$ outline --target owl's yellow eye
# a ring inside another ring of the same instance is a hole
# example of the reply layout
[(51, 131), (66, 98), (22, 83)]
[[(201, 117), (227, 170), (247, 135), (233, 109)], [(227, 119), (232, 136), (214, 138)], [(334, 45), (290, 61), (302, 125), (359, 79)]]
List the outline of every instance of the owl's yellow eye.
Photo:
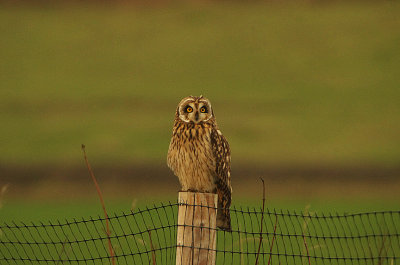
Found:
[(193, 108), (189, 106), (186, 108), (186, 110), (189, 114), (190, 113), (193, 111)]
[(204, 113), (208, 112), (207, 111), (206, 107), (202, 107), (200, 110), (200, 112)]

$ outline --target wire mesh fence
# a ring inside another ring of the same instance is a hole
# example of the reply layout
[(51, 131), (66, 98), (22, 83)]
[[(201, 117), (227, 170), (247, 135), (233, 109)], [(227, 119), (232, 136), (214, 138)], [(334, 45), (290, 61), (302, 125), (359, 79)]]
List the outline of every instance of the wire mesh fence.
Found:
[[(400, 264), (400, 211), (391, 211), (350, 214), (320, 214), (282, 210), (276, 210), (257, 208), (236, 208), (231, 208), (232, 232), (217, 230), (216, 264), (256, 264), (256, 259), (258, 264), (380, 264)], [(0, 264), (112, 264), (113, 258), (118, 265), (131, 264), (175, 264), (178, 203), (168, 203), (127, 213), (116, 214), (108, 217), (111, 234), (106, 233), (105, 218), (85, 218), (53, 222), (27, 223), (10, 223), (0, 225)], [(111, 243), (113, 250), (112, 256), (107, 245)]]

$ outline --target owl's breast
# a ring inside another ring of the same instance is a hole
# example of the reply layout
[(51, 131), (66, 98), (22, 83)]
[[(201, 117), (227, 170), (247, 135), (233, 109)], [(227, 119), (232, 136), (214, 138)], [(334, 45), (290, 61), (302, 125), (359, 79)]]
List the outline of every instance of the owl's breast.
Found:
[(215, 172), (216, 164), (212, 149), (211, 138), (211, 129), (203, 126), (194, 126), (191, 128), (183, 128), (180, 130), (174, 130), (169, 149), (167, 161), (169, 166), (178, 177), (182, 187), (182, 190), (188, 190), (204, 192), (214, 192), (216, 187), (215, 182)]

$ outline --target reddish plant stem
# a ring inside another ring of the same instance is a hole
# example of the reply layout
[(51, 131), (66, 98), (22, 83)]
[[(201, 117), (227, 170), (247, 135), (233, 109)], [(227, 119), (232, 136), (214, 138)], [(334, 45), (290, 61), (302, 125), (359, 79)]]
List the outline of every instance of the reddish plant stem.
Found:
[(268, 261), (268, 265), (269, 265), (271, 261), (272, 251), (275, 239), (276, 231), (277, 227), (278, 215), (276, 215), (275, 223), (274, 225), (274, 229), (273, 236), (270, 248), (270, 253)]
[(111, 233), (109, 225), (109, 220), (105, 205), (100, 187), (96, 179), (89, 163), (87, 157), (84, 144), (82, 144), (82, 148), (86, 165), (87, 167), (92, 180), (95, 186), (101, 203), (105, 217), (106, 225), (106, 232), (108, 240), (108, 246), (111, 259), (111, 264), (113, 265), (117, 264), (115, 262), (115, 258), (113, 249), (110, 237)]
[(260, 233), (260, 239), (255, 264), (256, 265), (258, 264), (259, 256), (261, 248), (261, 246), (263, 238), (263, 224), (264, 220), (265, 202), (265, 184), (263, 179), (261, 178), (260, 178), (263, 184), (263, 191), (262, 208), (261, 222)]

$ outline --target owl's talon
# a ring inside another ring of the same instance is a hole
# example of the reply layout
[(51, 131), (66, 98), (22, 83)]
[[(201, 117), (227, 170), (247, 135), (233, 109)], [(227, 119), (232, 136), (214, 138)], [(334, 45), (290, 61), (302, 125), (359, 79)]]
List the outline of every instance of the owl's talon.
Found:
[(188, 189), (184, 190), (182, 189), (178, 191), (181, 192), (199, 192), (193, 189)]

